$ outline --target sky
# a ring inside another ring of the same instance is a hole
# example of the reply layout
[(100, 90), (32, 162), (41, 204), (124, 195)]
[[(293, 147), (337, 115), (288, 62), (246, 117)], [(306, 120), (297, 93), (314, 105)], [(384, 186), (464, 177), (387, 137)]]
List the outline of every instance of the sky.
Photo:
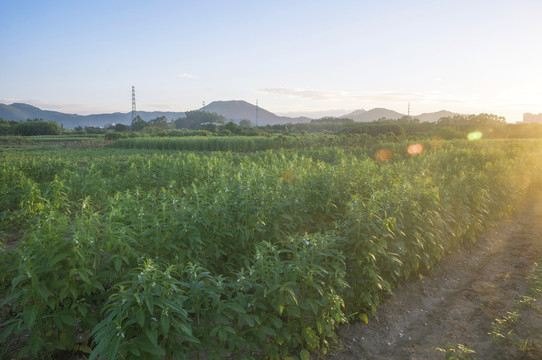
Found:
[(244, 100), (278, 114), (308, 114), (332, 109), (337, 115), (358, 109), (382, 107), (407, 114), (409, 102), (412, 114), (447, 110), (460, 113), (491, 113), (503, 116), (510, 122), (521, 121), (523, 112), (542, 113), (542, 0), (368, 1), (324, 0), (178, 1), (157, 0), (31, 1), (0, 0), (0, 103), (24, 102), (48, 110), (84, 114), (131, 111), (131, 87), (135, 85), (137, 109), (147, 111), (189, 111), (216, 100)]

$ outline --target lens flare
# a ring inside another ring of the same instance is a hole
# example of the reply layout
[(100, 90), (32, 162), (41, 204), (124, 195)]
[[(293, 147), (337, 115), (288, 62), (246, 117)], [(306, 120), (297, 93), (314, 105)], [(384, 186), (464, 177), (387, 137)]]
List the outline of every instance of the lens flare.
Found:
[(409, 146), (407, 150), (410, 155), (413, 155), (421, 153), (423, 150), (423, 145), (422, 145), (418, 143), (417, 144), (413, 144)]
[(481, 139), (482, 137), (482, 132), (478, 131), (474, 131), (476, 132), (472, 132), (467, 135), (468, 140), (472, 141)]
[(391, 150), (387, 149), (380, 149), (382, 150), (378, 150), (375, 155), (375, 159), (380, 162), (382, 162), (390, 160), (392, 156), (392, 154)]

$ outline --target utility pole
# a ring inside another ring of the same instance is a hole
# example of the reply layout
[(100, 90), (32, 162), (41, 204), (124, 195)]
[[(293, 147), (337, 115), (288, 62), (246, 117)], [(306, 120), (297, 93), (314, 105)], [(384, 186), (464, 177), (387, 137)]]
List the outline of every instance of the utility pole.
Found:
[(135, 92), (135, 88), (136, 87), (132, 86), (132, 106), (131, 119), (132, 125), (136, 117), (136, 107)]
[(258, 125), (258, 117), (259, 113), (258, 98), (256, 101), (256, 128)]

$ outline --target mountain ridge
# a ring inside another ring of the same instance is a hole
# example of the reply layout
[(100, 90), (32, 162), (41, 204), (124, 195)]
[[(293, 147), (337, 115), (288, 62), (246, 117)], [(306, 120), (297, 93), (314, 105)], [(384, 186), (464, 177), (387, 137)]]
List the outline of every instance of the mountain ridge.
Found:
[[(68, 129), (72, 129), (79, 126), (83, 127), (90, 126), (102, 127), (110, 123), (131, 125), (131, 112), (121, 113), (122, 112), (83, 115), (63, 113), (58, 111), (44, 110), (32, 105), (23, 103), (14, 103), (10, 105), (0, 104), (0, 119), (9, 120), (24, 121), (35, 118), (54, 121)], [(242, 100), (227, 100), (225, 101), (215, 101), (197, 110), (216, 113), (223, 116), (229, 121), (239, 122), (244, 119), (250, 120), (252, 124), (260, 126), (291, 123), (310, 122), (312, 118), (301, 116), (296, 117), (280, 116), (265, 109)], [(393, 119), (399, 119), (407, 115), (384, 108), (375, 108), (370, 110), (359, 109), (339, 117), (350, 118), (358, 122), (371, 122), (382, 118)], [(141, 111), (136, 114), (146, 121), (164, 116), (170, 121), (187, 116), (185, 112)], [(445, 116), (452, 116), (457, 114), (444, 110), (433, 113), (425, 113), (412, 117), (424, 122), (433, 122)]]
[(269, 125), (290, 123), (299, 122), (309, 122), (312, 118), (304, 117), (290, 117), (277, 115), (265, 109), (242, 100), (229, 100), (225, 101), (215, 101), (201, 108), (200, 110), (219, 114), (225, 117), (226, 119), (238, 122), (241, 120), (246, 119), (251, 121), (253, 125)]
[[(341, 117), (353, 119), (354, 121), (361, 122), (369, 122), (384, 118), (391, 120), (397, 120), (408, 115), (402, 114), (398, 112), (391, 110), (383, 108), (374, 108), (370, 110), (356, 110), (350, 113), (341, 116)], [(420, 120), (420, 122), (435, 122), (444, 117), (453, 116), (459, 114), (444, 110), (439, 111), (430, 113), (424, 113), (417, 115), (411, 115), (410, 118), (416, 118)]]

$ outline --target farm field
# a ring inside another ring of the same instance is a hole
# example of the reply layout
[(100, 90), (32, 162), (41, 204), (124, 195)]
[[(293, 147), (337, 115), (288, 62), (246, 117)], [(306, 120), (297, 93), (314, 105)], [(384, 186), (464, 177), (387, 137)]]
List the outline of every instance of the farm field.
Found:
[[(453, 354), (460, 359), (542, 359), (542, 184), (539, 180), (529, 188), (527, 199), (513, 215), (502, 220), (494, 227), (477, 237), (476, 243), (447, 257), (431, 271), (421, 278), (405, 282), (389, 296), (368, 323), (358, 323), (341, 328), (339, 344), (327, 359), (444, 359), (446, 350), (449, 357)], [(476, 353), (461, 352), (461, 346)]]
[[(175, 140), (167, 139), (165, 148), (157, 146), (158, 140), (146, 147), (87, 149), (18, 150), (0, 152), (0, 295), (0, 358), (13, 356), (119, 358), (308, 358), (334, 352), (337, 338), (344, 344), (349, 330), (344, 324), (357, 322), (374, 324), (382, 300), (387, 301), (396, 287), (430, 272), (445, 257), (460, 248), (445, 261), (470, 251), (477, 236), (512, 212), (539, 178), (542, 143), (534, 140), (439, 141), (381, 143), (363, 147), (307, 147), (259, 151), (250, 141), (230, 140), (183, 140), (182, 144), (210, 141), (199, 150), (227, 150), (239, 145), (238, 154), (227, 151), (178, 151)], [(256, 142), (267, 149), (271, 141), (263, 138)], [(125, 144), (138, 144), (130, 138)]]

